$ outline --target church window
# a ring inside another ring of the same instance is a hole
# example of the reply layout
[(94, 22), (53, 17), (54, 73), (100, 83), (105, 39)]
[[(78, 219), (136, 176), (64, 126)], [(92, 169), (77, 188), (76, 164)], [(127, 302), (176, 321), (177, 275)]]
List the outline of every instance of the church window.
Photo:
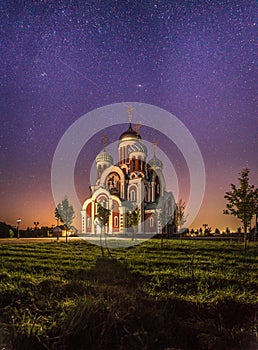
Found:
[(138, 160), (138, 164), (139, 170), (142, 170), (142, 161), (140, 157)]
[(118, 216), (115, 216), (114, 219), (114, 227), (118, 227)]
[(154, 225), (154, 220), (152, 216), (150, 219), (150, 227), (153, 227)]
[(125, 147), (123, 147), (123, 163), (125, 163), (126, 156), (125, 153)]
[(89, 218), (87, 218), (87, 227), (90, 228), (91, 224), (91, 219)]
[(133, 157), (132, 160), (132, 171), (136, 170), (135, 169), (135, 157)]
[(130, 193), (130, 199), (131, 201), (135, 201), (136, 200), (135, 197), (135, 190), (131, 190)]
[(161, 193), (160, 192), (160, 186), (161, 185), (157, 184), (157, 194)]
[(101, 166), (99, 165), (97, 169), (98, 177), (99, 179), (101, 171)]
[(145, 186), (145, 201), (148, 201), (148, 189), (146, 185)]

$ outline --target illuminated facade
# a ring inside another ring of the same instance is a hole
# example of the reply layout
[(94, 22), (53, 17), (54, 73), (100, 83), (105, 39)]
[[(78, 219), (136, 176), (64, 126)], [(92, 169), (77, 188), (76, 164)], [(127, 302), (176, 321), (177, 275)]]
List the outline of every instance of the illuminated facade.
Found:
[(144, 144), (138, 131), (134, 130), (130, 119), (129, 129), (119, 137), (118, 152), (119, 160), (117, 165), (114, 165), (112, 156), (106, 152), (104, 143), (104, 151), (99, 154), (96, 158), (96, 170), (97, 176), (95, 185), (91, 185), (91, 197), (84, 202), (81, 212), (82, 216), (82, 233), (87, 234), (93, 234), (101, 232), (97, 215), (97, 203), (111, 210), (111, 214), (109, 218), (109, 223), (105, 229), (106, 233), (116, 235), (130, 231), (126, 222), (126, 213), (134, 208), (140, 208), (140, 218), (138, 224), (138, 233), (161, 233), (161, 231), (168, 233), (174, 232), (173, 217), (176, 207), (174, 197), (171, 192), (166, 192), (166, 185), (163, 173), (163, 164), (156, 156), (155, 147), (153, 158), (147, 161), (147, 149)]

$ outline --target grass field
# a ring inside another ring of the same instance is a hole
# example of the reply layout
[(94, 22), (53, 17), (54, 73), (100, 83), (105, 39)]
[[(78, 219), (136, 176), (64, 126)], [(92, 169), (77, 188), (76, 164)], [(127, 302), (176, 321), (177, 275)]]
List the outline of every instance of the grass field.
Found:
[(11, 349), (111, 349), (130, 350), (139, 349), (154, 350), (170, 348), (180, 349), (249, 350), (257, 350), (255, 321), (257, 317), (257, 244), (251, 244), (245, 252), (239, 243), (227, 242), (193, 241), (166, 241), (161, 249), (159, 240), (151, 240), (140, 245), (126, 249), (111, 249), (112, 256), (102, 256), (100, 248), (83, 241), (79, 241), (66, 244), (58, 242), (33, 244), (0, 245), (0, 349)]

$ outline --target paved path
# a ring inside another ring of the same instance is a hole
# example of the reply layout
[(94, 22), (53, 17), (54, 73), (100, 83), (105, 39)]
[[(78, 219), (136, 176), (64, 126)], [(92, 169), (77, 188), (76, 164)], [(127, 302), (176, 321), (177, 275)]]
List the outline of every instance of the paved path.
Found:
[[(93, 244), (98, 245), (103, 245), (103, 247), (116, 248), (126, 248), (132, 246), (138, 245), (145, 241), (144, 239), (136, 239), (132, 241), (132, 239), (128, 237), (124, 238), (118, 237), (106, 237), (106, 241), (103, 236), (101, 244), (99, 237), (95, 236), (85, 236), (83, 237), (68, 237), (68, 242), (79, 240), (85, 240)], [(63, 237), (59, 237), (59, 240), (57, 241), (56, 237), (47, 237), (43, 238), (18, 238), (20, 239), (14, 238), (0, 238), (0, 244), (35, 244), (42, 243), (61, 242), (65, 242), (67, 238)]]

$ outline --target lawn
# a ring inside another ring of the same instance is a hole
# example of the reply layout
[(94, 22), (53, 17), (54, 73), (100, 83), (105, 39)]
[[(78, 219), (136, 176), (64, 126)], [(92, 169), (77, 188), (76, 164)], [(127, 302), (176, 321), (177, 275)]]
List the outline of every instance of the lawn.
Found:
[(245, 252), (239, 243), (231, 242), (191, 241), (166, 241), (161, 250), (160, 241), (154, 239), (137, 246), (125, 249), (110, 249), (111, 257), (107, 253), (103, 258), (100, 248), (85, 241), (78, 241), (66, 244), (57, 242), (33, 244), (0, 245), (0, 349), (85, 349), (156, 350), (169, 348), (194, 350), (198, 349), (257, 350), (255, 321), (257, 317), (257, 251), (258, 245), (253, 242)]

